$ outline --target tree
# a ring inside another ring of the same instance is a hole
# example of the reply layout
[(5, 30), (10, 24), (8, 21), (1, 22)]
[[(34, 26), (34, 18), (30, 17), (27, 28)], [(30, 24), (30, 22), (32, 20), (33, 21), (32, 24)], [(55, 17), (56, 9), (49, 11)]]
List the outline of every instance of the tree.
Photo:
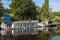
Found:
[(37, 18), (39, 21), (40, 23), (41, 19), (41, 7), (38, 7), (37, 5), (36, 10), (37, 14)]
[(45, 2), (42, 6), (41, 11), (42, 14), (40, 15), (44, 16), (42, 17), (46, 19), (47, 17), (48, 19), (49, 7), (49, 0), (45, 0)]
[(5, 13), (11, 13), (11, 10), (8, 8), (6, 8), (2, 11)]
[(60, 22), (60, 17), (59, 16), (55, 16), (53, 19), (58, 22)]
[[(36, 8), (34, 2), (32, 0), (18, 0), (18, 1), (17, 0), (12, 0), (12, 3), (10, 4), (10, 7), (14, 14), (15, 14), (15, 16), (18, 16), (18, 19), (20, 17), (24, 19), (29, 19), (30, 17), (31, 19), (36, 19)], [(19, 16), (18, 15), (19, 15)], [(34, 16), (34, 17), (33, 17)]]
[(0, 18), (2, 16), (3, 10), (4, 9), (2, 5), (1, 0), (0, 1)]
[(54, 15), (53, 16), (52, 8), (49, 8), (49, 15), (50, 19), (52, 19)]
[(54, 17), (57, 16), (59, 16), (60, 18), (60, 12), (53, 12)]

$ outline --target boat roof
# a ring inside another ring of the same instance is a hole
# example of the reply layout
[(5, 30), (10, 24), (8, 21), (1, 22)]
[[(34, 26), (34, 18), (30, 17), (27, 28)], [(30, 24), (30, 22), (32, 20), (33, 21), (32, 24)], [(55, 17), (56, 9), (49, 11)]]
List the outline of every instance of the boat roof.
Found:
[(10, 23), (11, 22), (11, 18), (9, 14), (3, 14), (3, 19), (5, 23)]

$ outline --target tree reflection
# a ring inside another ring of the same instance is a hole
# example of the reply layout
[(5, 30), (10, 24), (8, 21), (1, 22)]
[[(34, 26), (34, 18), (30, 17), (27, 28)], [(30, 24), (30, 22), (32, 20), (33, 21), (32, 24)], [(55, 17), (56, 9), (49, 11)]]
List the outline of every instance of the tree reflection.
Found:
[(21, 40), (48, 40), (50, 36), (50, 34), (48, 33), (39, 31), (38, 34), (31, 34), (21, 35), (13, 36), (12, 35), (11, 40), (18, 40), (16, 39)]
[[(54, 31), (50, 32), (50, 33), (48, 33), (44, 31), (38, 31), (38, 34), (22, 34), (22, 35), (10, 35), (9, 34), (4, 36), (1, 36), (1, 34), (0, 34), (0, 40), (5, 40), (5, 39), (8, 39), (8, 40), (51, 40), (52, 37), (54, 37), (55, 35), (59, 35), (59, 33), (55, 33)], [(10, 32), (10, 31), (9, 31)], [(9, 36), (8, 35), (9, 35)]]

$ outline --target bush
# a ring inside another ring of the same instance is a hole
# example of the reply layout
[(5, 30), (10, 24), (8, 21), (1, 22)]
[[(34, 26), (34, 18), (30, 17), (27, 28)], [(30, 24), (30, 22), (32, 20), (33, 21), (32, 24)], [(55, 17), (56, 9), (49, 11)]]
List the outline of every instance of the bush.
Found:
[(55, 16), (53, 19), (58, 22), (60, 22), (60, 17), (59, 16)]

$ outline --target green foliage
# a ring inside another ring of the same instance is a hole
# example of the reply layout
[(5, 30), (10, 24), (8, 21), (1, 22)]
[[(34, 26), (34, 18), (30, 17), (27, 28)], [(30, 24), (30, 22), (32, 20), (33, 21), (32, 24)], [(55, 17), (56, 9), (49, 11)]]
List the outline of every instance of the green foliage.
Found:
[[(31, 19), (36, 19), (36, 8), (34, 2), (32, 0), (19, 0), (17, 1), (17, 0), (12, 0), (12, 3), (10, 4), (10, 7), (13, 12), (15, 14), (15, 16), (17, 16), (20, 15), (20, 18), (22, 16), (24, 20), (24, 18), (28, 17), (28, 20), (30, 17)], [(33, 16), (35, 16), (33, 17)], [(35, 17), (35, 18), (34, 18)]]
[(2, 5), (1, 0), (0, 1), (0, 21), (2, 21), (2, 17), (3, 11), (4, 9)]
[(0, 17), (0, 21), (3, 21), (3, 19), (4, 18)]
[(48, 17), (49, 5), (49, 0), (45, 0), (45, 2), (42, 7), (41, 10), (42, 16), (46, 18), (45, 19)]
[(36, 9), (37, 14), (37, 18), (40, 22), (41, 20), (41, 16), (42, 12), (41, 14), (41, 8), (37, 6)]
[(41, 15), (41, 12), (40, 14), (41, 10), (41, 7), (36, 6), (38, 7), (36, 7), (37, 15)]
[(1, 17), (4, 9), (2, 5), (1, 0), (0, 1), (0, 17)]
[(58, 22), (60, 22), (60, 12), (53, 12), (53, 19)]
[(60, 12), (53, 12), (55, 18), (55, 16), (60, 16)]
[(49, 40), (50, 34), (48, 34), (48, 33), (43, 31), (39, 31), (39, 39), (42, 40)]
[(6, 8), (2, 11), (5, 13), (10, 13), (12, 11), (8, 8)]
[(60, 17), (59, 16), (55, 16), (53, 19), (58, 22), (60, 22)]
[(54, 30), (55, 33), (60, 36), (60, 29), (56, 29), (58, 30)]

